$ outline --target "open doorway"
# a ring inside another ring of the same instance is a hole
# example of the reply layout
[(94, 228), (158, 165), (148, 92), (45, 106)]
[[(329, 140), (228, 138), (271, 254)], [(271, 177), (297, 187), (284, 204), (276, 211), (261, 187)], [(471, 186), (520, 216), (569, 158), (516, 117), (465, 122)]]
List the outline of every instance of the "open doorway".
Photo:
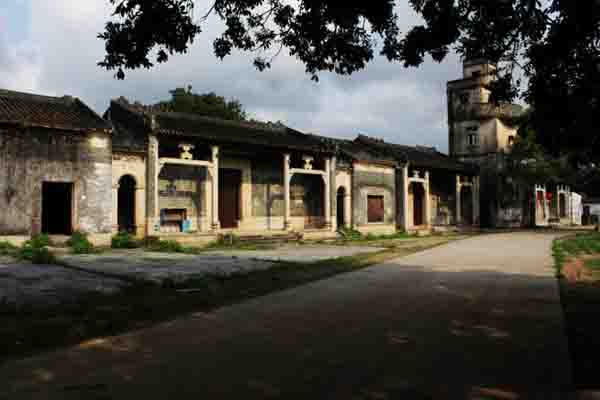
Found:
[(412, 182), (410, 188), (412, 189), (413, 203), (413, 226), (419, 226), (424, 225), (425, 221), (424, 215), (425, 213), (425, 191), (422, 184)]
[(241, 171), (236, 169), (220, 169), (219, 172), (219, 218), (222, 228), (227, 229), (237, 228), (240, 217), (240, 190), (242, 179)]
[(465, 225), (473, 225), (473, 201), (472, 188), (466, 186), (461, 188), (460, 195), (461, 217), (461, 221), (458, 221)]
[(118, 198), (118, 228), (121, 233), (123, 231), (133, 233), (135, 232), (135, 197), (136, 183), (134, 178), (130, 175), (124, 175), (119, 179)]
[(73, 223), (72, 219), (73, 211), (73, 184), (69, 182), (43, 182), (42, 187), (42, 233), (57, 235), (71, 235), (73, 230)]
[(345, 214), (345, 203), (346, 191), (344, 187), (340, 187), (337, 191), (337, 196), (336, 200), (337, 208), (337, 215), (336, 213), (337, 221), (337, 226), (339, 229), (344, 228), (346, 219)]

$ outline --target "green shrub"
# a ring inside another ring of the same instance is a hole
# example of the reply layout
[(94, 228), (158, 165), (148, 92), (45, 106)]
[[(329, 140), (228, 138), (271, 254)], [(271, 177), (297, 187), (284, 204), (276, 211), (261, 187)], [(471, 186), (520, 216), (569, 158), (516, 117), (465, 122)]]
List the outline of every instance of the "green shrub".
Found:
[(88, 254), (94, 252), (94, 247), (92, 243), (88, 239), (87, 234), (80, 232), (74, 232), (70, 238), (67, 242), (67, 245), (71, 247), (74, 254)]
[(31, 237), (31, 239), (27, 242), (30, 242), (32, 246), (39, 248), (50, 246), (51, 242), (48, 234), (39, 234)]
[(35, 236), (31, 239), (25, 242), (22, 247), (18, 252), (18, 256), (23, 259), (28, 260), (35, 264), (53, 264), (57, 262), (54, 256), (49, 250), (47, 246), (48, 241), (44, 240), (44, 236), (40, 238), (41, 234), (40, 236)]
[(5, 241), (1, 241), (0, 244), (0, 255), (14, 255), (18, 252), (18, 247), (10, 243)]
[(183, 253), (185, 250), (181, 244), (176, 241), (172, 240), (154, 240), (149, 243), (148, 248), (152, 251), (162, 252), (179, 253)]
[(118, 249), (130, 249), (140, 247), (139, 241), (134, 238), (131, 234), (125, 231), (121, 231), (111, 238), (111, 247)]
[(339, 229), (340, 233), (345, 240), (355, 241), (363, 239), (363, 235), (358, 231), (354, 229), (347, 227), (343, 227)]

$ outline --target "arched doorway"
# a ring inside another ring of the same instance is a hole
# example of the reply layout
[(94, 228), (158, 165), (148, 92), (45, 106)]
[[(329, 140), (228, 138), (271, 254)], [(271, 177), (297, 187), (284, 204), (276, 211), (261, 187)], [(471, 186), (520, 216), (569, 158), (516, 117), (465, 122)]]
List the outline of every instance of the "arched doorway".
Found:
[(461, 219), (460, 223), (467, 225), (473, 225), (473, 206), (472, 191), (471, 187), (466, 186), (462, 187), (460, 193)]
[(411, 185), (413, 201), (413, 226), (419, 226), (424, 225), (425, 220), (424, 216), (425, 212), (425, 192), (422, 184), (416, 183), (413, 182)]
[(345, 226), (346, 217), (345, 212), (346, 212), (345, 208), (345, 204), (346, 191), (344, 187), (340, 187), (337, 191), (337, 196), (336, 200), (337, 208), (337, 212), (336, 216), (337, 220), (337, 228), (341, 228)]
[(118, 227), (119, 231), (124, 231), (134, 233), (135, 231), (135, 200), (136, 180), (130, 175), (124, 175), (119, 179), (118, 196)]

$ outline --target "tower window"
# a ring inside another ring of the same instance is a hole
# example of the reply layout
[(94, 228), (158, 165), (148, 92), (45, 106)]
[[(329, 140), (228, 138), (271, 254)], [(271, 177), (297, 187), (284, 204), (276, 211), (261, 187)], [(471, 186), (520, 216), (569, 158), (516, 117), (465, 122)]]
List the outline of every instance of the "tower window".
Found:
[(515, 137), (512, 135), (511, 134), (508, 138), (508, 145), (512, 146), (513, 145), (515, 141)]
[(467, 135), (467, 144), (470, 146), (475, 146), (479, 144), (479, 138), (478, 134), (474, 133), (471, 133)]

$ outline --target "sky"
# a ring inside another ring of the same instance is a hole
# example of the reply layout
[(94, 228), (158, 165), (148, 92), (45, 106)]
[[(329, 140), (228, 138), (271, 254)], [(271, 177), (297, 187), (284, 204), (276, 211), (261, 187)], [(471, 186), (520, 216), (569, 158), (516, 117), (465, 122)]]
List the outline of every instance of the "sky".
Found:
[[(59, 96), (68, 94), (79, 98), (101, 115), (108, 107), (110, 99), (122, 96), (145, 103), (152, 103), (169, 98), (169, 89), (191, 85), (197, 93), (214, 91), (219, 95), (240, 100), (252, 118), (268, 121), (280, 120), (287, 125), (301, 131), (341, 138), (353, 138), (360, 133), (402, 144), (432, 146), (447, 153), (447, 126), (446, 81), (460, 78), (462, 71), (459, 56), (451, 55), (441, 64), (429, 60), (419, 68), (405, 69), (400, 63), (391, 63), (379, 55), (364, 70), (349, 76), (339, 76), (332, 73), (321, 73), (319, 82), (313, 82), (304, 71), (304, 66), (294, 58), (283, 53), (275, 60), (271, 69), (259, 73), (252, 65), (253, 55), (248, 53), (235, 53), (221, 61), (212, 54), (212, 43), (222, 30), (222, 24), (217, 18), (209, 19), (187, 54), (174, 56), (166, 63), (149, 70), (129, 71), (124, 81), (114, 80), (114, 73), (103, 70), (97, 64), (104, 56), (104, 44), (97, 37), (110, 15), (111, 6), (108, 0), (1, 0), (0, 5), (0, 88)], [(404, 33), (419, 20), (404, 0), (398, 0), (399, 27)], [(197, 13), (203, 11), (208, 3), (198, 0)]]

